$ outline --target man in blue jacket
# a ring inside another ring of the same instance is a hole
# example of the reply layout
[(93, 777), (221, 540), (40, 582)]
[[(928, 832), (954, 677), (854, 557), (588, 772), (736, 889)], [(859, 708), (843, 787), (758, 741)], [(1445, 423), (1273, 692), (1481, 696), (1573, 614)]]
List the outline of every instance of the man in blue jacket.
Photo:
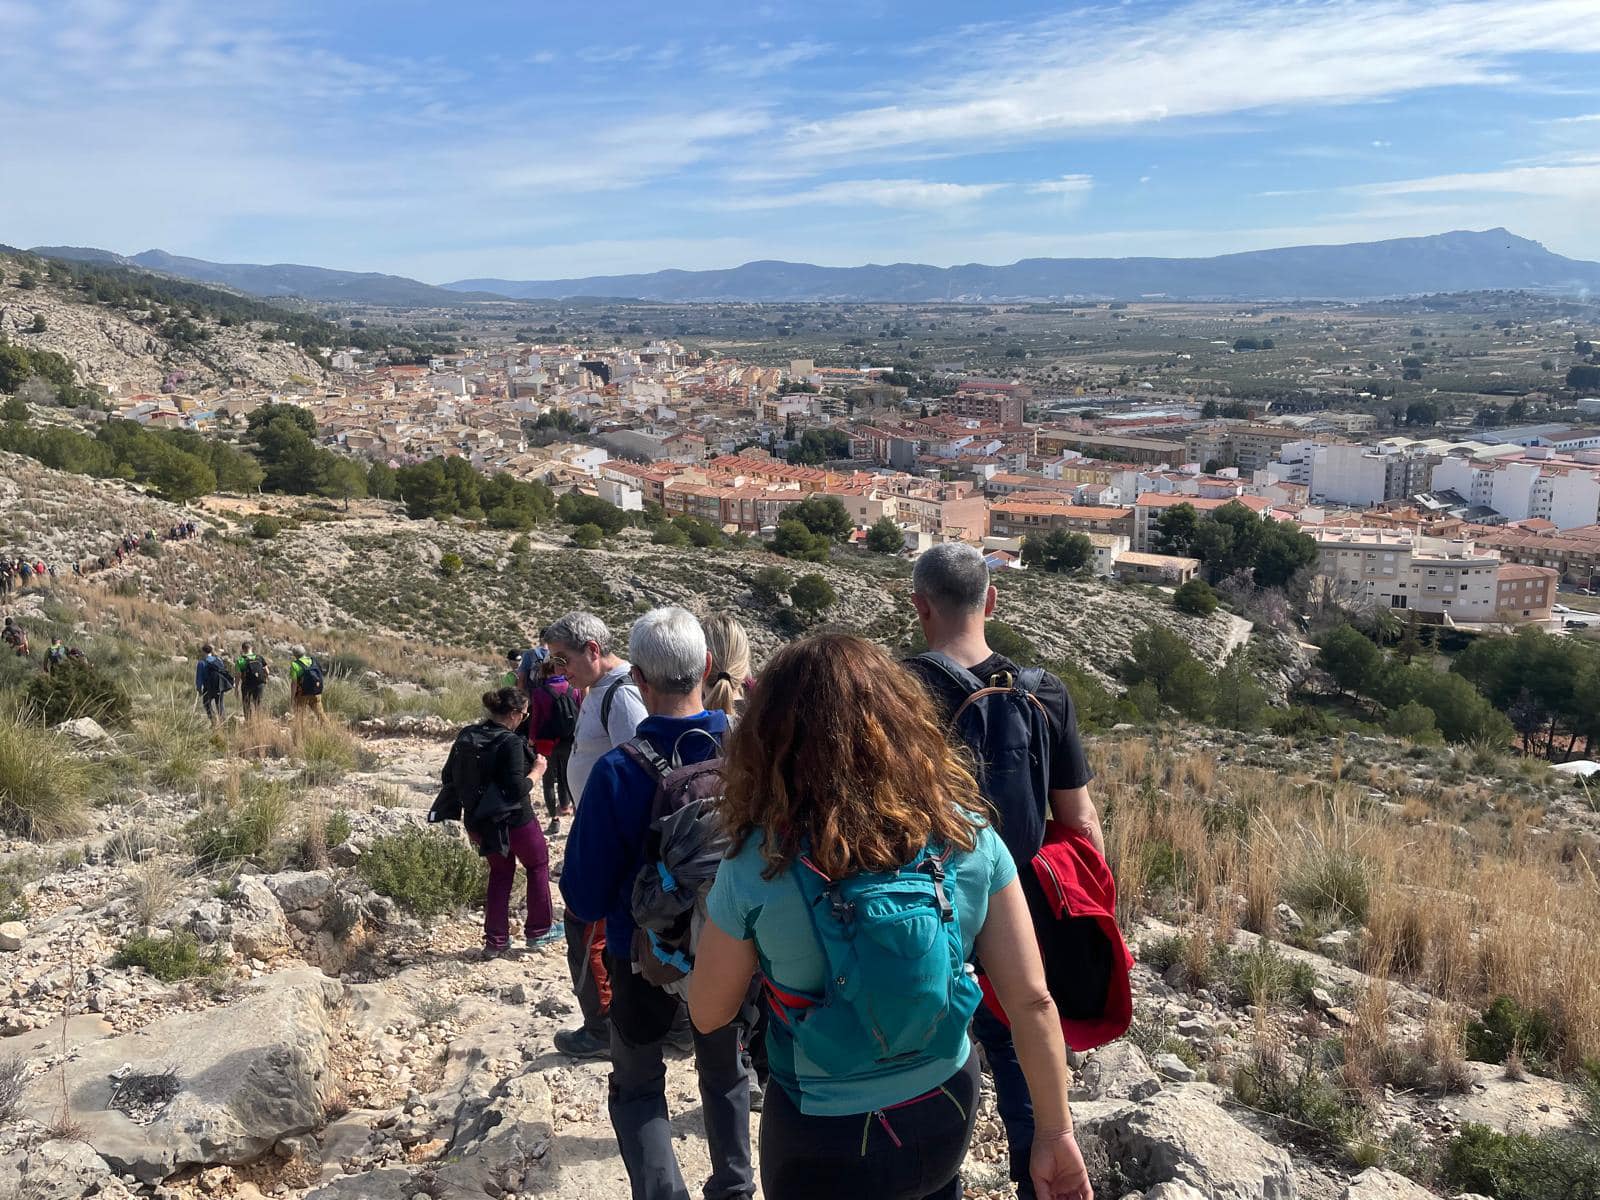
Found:
[[(567, 845), (560, 886), (569, 913), (584, 921), (605, 920), (612, 993), (610, 1115), (635, 1200), (690, 1200), (675, 1155), (665, 1092), (664, 1043), (678, 1015), (682, 1001), (634, 973), (630, 953), (635, 927), (630, 905), (633, 882), (642, 865), (655, 779), (619, 747), (599, 758), (585, 786)], [(687, 764), (718, 756), (727, 725), (725, 713), (704, 710), (701, 687), (710, 665), (703, 632), (693, 615), (681, 608), (660, 608), (639, 617), (629, 635), (631, 670), (648, 714), (636, 730), (665, 760)], [(694, 1050), (712, 1173), (704, 1188), (705, 1200), (751, 1197), (754, 1192), (749, 1133), (750, 1094), (736, 1025), (694, 1036)]]
[(212, 645), (208, 643), (203, 646), (196, 668), (195, 689), (202, 699), (206, 715), (213, 726), (220, 724), (225, 718), (225, 692), (233, 686), (232, 677), (222, 659), (215, 653)]

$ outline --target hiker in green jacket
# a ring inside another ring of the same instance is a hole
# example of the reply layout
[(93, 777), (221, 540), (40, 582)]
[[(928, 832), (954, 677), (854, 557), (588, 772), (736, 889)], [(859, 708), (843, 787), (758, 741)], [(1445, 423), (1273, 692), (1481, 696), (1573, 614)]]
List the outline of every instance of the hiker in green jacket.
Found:
[(252, 643), (244, 642), (234, 664), (240, 685), (243, 713), (247, 721), (259, 711), (266, 684), (272, 675), (267, 660), (253, 652)]

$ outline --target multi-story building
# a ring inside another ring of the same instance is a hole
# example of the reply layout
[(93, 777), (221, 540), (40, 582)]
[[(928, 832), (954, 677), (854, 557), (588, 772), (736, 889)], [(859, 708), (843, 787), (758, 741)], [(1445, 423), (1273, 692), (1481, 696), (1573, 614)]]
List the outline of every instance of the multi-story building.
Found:
[(1432, 471), (1432, 490), (1453, 489), (1472, 504), (1490, 508), (1511, 522), (1541, 517), (1561, 529), (1593, 525), (1600, 516), (1600, 467), (1533, 457), (1483, 459), (1449, 456)]
[(1383, 442), (1372, 446), (1337, 443), (1317, 445), (1311, 452), (1310, 496), (1313, 501), (1363, 507), (1379, 504), (1418, 494), (1440, 486), (1432, 482), (1430, 473), (1441, 457), (1424, 443), (1404, 442)]
[(1133, 510), (1128, 508), (1095, 507), (1021, 500), (1002, 500), (994, 503), (989, 510), (989, 531), (992, 535), (1017, 537), (1057, 529), (1117, 535), (1131, 539), (1133, 534)]
[(1157, 550), (1155, 532), (1160, 516), (1168, 509), (1180, 504), (1189, 504), (1203, 517), (1228, 504), (1240, 504), (1260, 516), (1272, 509), (1272, 502), (1264, 497), (1245, 495), (1223, 498), (1206, 498), (1195, 496), (1152, 492), (1139, 496), (1132, 510), (1134, 516), (1132, 545), (1135, 552), (1144, 553)]
[(1058, 455), (1066, 451), (1076, 451), (1082, 454), (1122, 463), (1176, 465), (1185, 461), (1185, 444), (1163, 439), (1118, 436), (1059, 429), (1039, 429), (1036, 442), (1038, 452), (1045, 455)]
[(1498, 574), (1497, 610), (1501, 617), (1520, 621), (1546, 621), (1551, 617), (1559, 576), (1557, 570), (1514, 563), (1501, 563)]
[(943, 401), (941, 407), (944, 412), (963, 419), (971, 419), (1007, 427), (1023, 425), (1026, 413), (1026, 396), (1018, 389), (997, 387), (993, 389), (963, 389)]
[(1247, 472), (1263, 467), (1277, 458), (1280, 448), (1287, 443), (1302, 440), (1305, 435), (1299, 431), (1278, 426), (1252, 423), (1219, 421), (1210, 423), (1189, 433), (1185, 441), (1185, 461), (1203, 464), (1215, 462), (1220, 465), (1235, 467)]
[(1470, 530), (1478, 542), (1495, 550), (1507, 561), (1525, 565), (1542, 567), (1554, 570), (1562, 580), (1575, 586), (1593, 588), (1600, 587), (1600, 536), (1590, 536), (1592, 529), (1545, 533), (1505, 527), (1471, 526)]
[(1496, 550), (1478, 547), (1472, 539), (1451, 539), (1375, 528), (1315, 527), (1306, 530), (1318, 543), (1319, 555), (1317, 570), (1341, 602), (1359, 609), (1413, 610), (1452, 623), (1485, 623), (1497, 620), (1501, 597), (1498, 578), (1502, 563)]

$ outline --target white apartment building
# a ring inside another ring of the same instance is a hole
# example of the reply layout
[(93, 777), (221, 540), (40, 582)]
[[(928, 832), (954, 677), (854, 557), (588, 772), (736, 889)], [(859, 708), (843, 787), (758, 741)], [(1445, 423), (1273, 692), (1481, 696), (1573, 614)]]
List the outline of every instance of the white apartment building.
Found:
[(1385, 608), (1441, 615), (1450, 623), (1482, 623), (1496, 620), (1499, 611), (1498, 574), (1501, 564), (1497, 550), (1479, 550), (1473, 541), (1421, 536), (1407, 531), (1313, 526), (1305, 531), (1317, 541), (1319, 550), (1318, 575), (1331, 582), (1336, 598), (1356, 609)]
[(1380, 443), (1373, 446), (1336, 443), (1315, 445), (1311, 457), (1310, 497), (1313, 501), (1365, 507), (1427, 491), (1430, 485), (1429, 470), (1437, 455), (1417, 444)]
[(1571, 463), (1456, 457), (1446, 459), (1433, 469), (1431, 490), (1452, 489), (1474, 504), (1491, 508), (1511, 522), (1540, 517), (1563, 529), (1595, 524), (1600, 517), (1600, 468)]

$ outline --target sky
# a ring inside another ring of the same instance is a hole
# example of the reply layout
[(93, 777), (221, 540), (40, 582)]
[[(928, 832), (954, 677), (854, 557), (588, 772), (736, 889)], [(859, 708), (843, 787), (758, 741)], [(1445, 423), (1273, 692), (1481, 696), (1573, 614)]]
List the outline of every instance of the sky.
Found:
[(542, 279), (675, 268), (720, 268), (766, 257), (823, 264), (1008, 262), (1038, 256), (1194, 255), (1504, 226), (1568, 256), (1600, 260), (1600, 0), (1203, 0), (1199, 3), (992, 3), (860, 0), (558, 4), (494, 0), (0, 0), (0, 244), (83, 244), (129, 253), (151, 248), (220, 261), (300, 263), (402, 274), (434, 283), (477, 277)]

